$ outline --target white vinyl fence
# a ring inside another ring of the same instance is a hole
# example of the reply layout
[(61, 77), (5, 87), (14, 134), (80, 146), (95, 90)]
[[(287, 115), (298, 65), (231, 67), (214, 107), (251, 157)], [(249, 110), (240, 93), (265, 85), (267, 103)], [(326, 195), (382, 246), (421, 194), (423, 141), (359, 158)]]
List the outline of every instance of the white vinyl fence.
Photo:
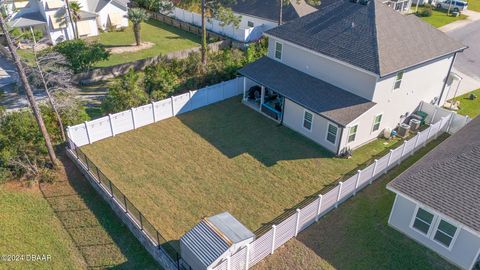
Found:
[(243, 78), (240, 77), (235, 79), (194, 91), (183, 94), (125, 111), (110, 115), (67, 128), (68, 137), (79, 147), (135, 129), (150, 124), (211, 104), (239, 95), (243, 92)]
[[(255, 40), (261, 37), (262, 31), (260, 30), (264, 27), (262, 25), (254, 27), (250, 27), (246, 28), (239, 26), (238, 28), (232, 25), (228, 25), (222, 26), (221, 22), (210, 17), (207, 21), (207, 26), (206, 26), (208, 30), (231, 38), (243, 42), (247, 42)], [(201, 27), (202, 22), (201, 15), (196, 13), (192, 12), (179, 8), (174, 8), (174, 10), (168, 13), (164, 14), (165, 15), (175, 18), (175, 19)]]
[(277, 225), (273, 225), (271, 229), (266, 233), (247, 246), (241, 249), (232, 256), (221, 261), (211, 269), (216, 270), (224, 269), (227, 270), (241, 270), (251, 267), (269, 255), (274, 253), (274, 251), (303, 230), (315, 222), (321, 217), (355, 194), (381, 175), (385, 173), (392, 168), (424, 146), (428, 141), (433, 139), (445, 132), (454, 133), (469, 122), (469, 118), (464, 116), (458, 115), (449, 111), (427, 103), (422, 103), (420, 109), (421, 110), (428, 113), (427, 123), (431, 124), (427, 129), (420, 132), (415, 136), (409, 140), (405, 140), (403, 144), (397, 148), (392, 150), (384, 156), (346, 180), (340, 183), (325, 194), (319, 195), (317, 199), (301, 209), (297, 209), (295, 213)]

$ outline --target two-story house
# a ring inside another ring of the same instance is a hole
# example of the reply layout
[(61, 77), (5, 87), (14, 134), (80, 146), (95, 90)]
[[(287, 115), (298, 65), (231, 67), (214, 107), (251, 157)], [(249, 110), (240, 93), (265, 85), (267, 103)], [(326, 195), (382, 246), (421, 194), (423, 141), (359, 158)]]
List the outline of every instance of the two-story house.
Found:
[[(19, 28), (25, 31), (29, 31), (33, 29), (42, 31), (48, 39), (50, 43), (55, 44), (64, 40), (69, 40), (74, 38), (74, 27), (68, 18), (69, 15), (66, 8), (67, 2), (63, 0), (30, 0), (26, 6), (12, 16), (9, 22), (10, 27)], [(106, 30), (110, 28), (120, 28), (128, 26), (127, 9), (127, 0), (77, 0), (81, 8), (79, 12), (79, 19), (76, 24), (78, 35), (81, 37), (95, 36), (99, 34), (98, 29)]]
[(269, 40), (268, 56), (246, 66), (238, 72), (244, 76), (244, 102), (275, 120), (313, 140), (335, 154), (340, 154), (348, 148), (354, 149), (378, 137), (385, 128), (393, 129), (415, 110), (421, 101), (443, 105), (449, 89), (448, 78), (457, 53), (467, 48), (413, 15), (403, 15), (376, 0), (356, 2), (340, 0), (313, 13), (270, 30), (265, 33)]

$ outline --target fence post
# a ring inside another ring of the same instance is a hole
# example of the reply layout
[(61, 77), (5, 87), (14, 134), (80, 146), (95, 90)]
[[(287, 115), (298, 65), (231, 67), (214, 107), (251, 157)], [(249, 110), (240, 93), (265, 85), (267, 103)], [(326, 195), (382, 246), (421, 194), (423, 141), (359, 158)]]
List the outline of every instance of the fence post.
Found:
[(230, 255), (226, 258), (227, 260), (227, 270), (230, 270), (231, 268), (231, 256)]
[(156, 229), (156, 233), (157, 243), (160, 249), (160, 241), (159, 238), (160, 240), (159, 233)]
[(109, 185), (112, 199), (114, 197), (113, 194), (112, 182), (109, 180)]
[(245, 270), (248, 270), (249, 268), (250, 250), (250, 244), (249, 242), (246, 246), (246, 250), (245, 265)]
[(386, 169), (385, 170), (385, 174), (386, 174), (388, 170), (390, 165), (391, 165), (391, 162), (393, 150), (391, 149), (390, 148), (389, 155)]
[(300, 209), (296, 209), (296, 214), (297, 212), (296, 219), (295, 234), (295, 238), (298, 234), (299, 230), (299, 224), (301, 211)]
[(343, 182), (339, 182), (339, 187), (337, 195), (336, 203), (335, 204), (335, 208), (339, 207), (338, 206), (338, 202), (339, 202), (342, 190)]
[(449, 133), (450, 129), (454, 119), (455, 115), (456, 115), (455, 112), (451, 112), (448, 124), (447, 125), (446, 131), (445, 132)]
[(418, 143), (420, 135), (422, 132), (418, 132), (416, 136), (414, 147), (411, 153), (412, 156), (415, 152), (418, 145)]
[(440, 134), (442, 127), (442, 126), (444, 122), (444, 118), (442, 116), (440, 123), (439, 128), (435, 134), (434, 139), (437, 139), (439, 134)]
[(173, 95), (171, 98), (170, 96), (171, 102), (172, 117), (173, 116), (175, 116), (174, 100), (174, 99)]
[(124, 204), (125, 206), (125, 213), (128, 213), (128, 210), (126, 197), (123, 193)]
[(111, 115), (111, 114), (108, 115), (110, 126), (112, 137), (114, 137), (116, 135), (114, 131), (113, 122)]
[(400, 164), (405, 153), (406, 144), (408, 143), (408, 140), (405, 140), (402, 146), (402, 150), (401, 155), (399, 159), (398, 164)]
[(427, 143), (430, 138), (430, 134), (431, 134), (432, 127), (430, 126), (428, 130), (427, 136), (426, 139), (423, 144), (423, 147), (425, 147)]
[(143, 231), (143, 223), (142, 212), (141, 214), (139, 210), (138, 213), (139, 211), (139, 218), (141, 230)]
[(438, 108), (437, 107), (436, 105), (435, 107), (434, 112), (431, 119), (430, 123), (431, 125), (434, 121), (434, 119), (437, 113)]
[(321, 211), (322, 202), (323, 196), (322, 194), (319, 194), (318, 197), (317, 215), (316, 216), (315, 221), (318, 222)]
[(355, 188), (353, 195), (355, 196), (357, 192), (357, 190), (359, 186), (359, 182), (362, 170), (361, 172), (361, 170), (357, 170), (357, 175), (356, 179)]
[(276, 229), (276, 225), (272, 225), (272, 231), (273, 229), (272, 233), (273, 231), (272, 236), (272, 241), (271, 254), (273, 254), (275, 249), (275, 245)]
[(86, 122), (85, 120), (84, 125), (86, 130), (87, 140), (88, 138), (88, 143), (91, 144), (91, 140), (89, 131), (88, 126), (87, 120)]
[(154, 124), (156, 121), (156, 115), (155, 106), (155, 102), (153, 102), (151, 103), (152, 107), (153, 120)]
[(130, 109), (131, 113), (132, 120), (133, 126), (134, 131), (136, 128), (135, 117), (134, 108), (132, 108)]
[(378, 164), (378, 160), (376, 158), (374, 161), (374, 165), (371, 177), (370, 176), (369, 184), (372, 184), (373, 179), (376, 173), (377, 168)]

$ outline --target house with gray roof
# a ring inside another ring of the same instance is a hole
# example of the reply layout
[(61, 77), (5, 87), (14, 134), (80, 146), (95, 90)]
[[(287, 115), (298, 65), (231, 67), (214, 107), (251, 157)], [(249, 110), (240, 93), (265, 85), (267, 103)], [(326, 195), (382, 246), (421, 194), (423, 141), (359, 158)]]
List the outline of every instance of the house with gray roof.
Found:
[(395, 193), (396, 197), (390, 214), (389, 225), (416, 241), (431, 249), (452, 263), (463, 269), (472, 269), (480, 260), (480, 127), (480, 117), (477, 117), (451, 137), (447, 139), (387, 185), (387, 189)]
[(341, 154), (349, 149), (355, 149), (375, 139), (385, 130), (393, 130), (413, 113), (422, 101), (429, 103), (443, 105), (450, 89), (450, 72), (457, 53), (462, 52), (466, 47), (413, 15), (403, 15), (378, 0), (362, 1), (337, 0), (329, 3), (312, 13), (264, 32), (269, 41), (267, 56), (242, 68), (239, 72), (244, 78), (244, 91), (243, 102), (271, 119), (296, 131), (316, 142), (335, 154)]
[(75, 25), (70, 24), (69, 14), (66, 8), (66, 0), (30, 0), (26, 6), (17, 12), (11, 15), (8, 23), (11, 27), (18, 28), (24, 31), (39, 30), (43, 32), (50, 44), (56, 44), (64, 40), (69, 40), (74, 38), (76, 31), (80, 37), (87, 37), (99, 35), (98, 29), (106, 30), (112, 28), (122, 28), (128, 26), (127, 11), (127, 0), (77, 0), (81, 7), (79, 14), (79, 19)]

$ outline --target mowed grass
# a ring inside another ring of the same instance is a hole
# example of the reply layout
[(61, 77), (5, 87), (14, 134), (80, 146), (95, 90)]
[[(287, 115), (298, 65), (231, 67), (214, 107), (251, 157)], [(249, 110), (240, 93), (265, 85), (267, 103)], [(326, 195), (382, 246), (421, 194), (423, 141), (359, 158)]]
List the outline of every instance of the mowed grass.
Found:
[[(458, 111), (457, 111), (459, 114), (466, 115), (472, 118), (474, 118), (480, 115), (480, 89), (478, 89), (471, 92), (465, 94), (454, 99), (460, 101), (460, 107)], [(473, 94), (477, 96), (477, 98), (473, 100), (469, 99), (470, 94)]]
[[(432, 16), (428, 17), (424, 17), (419, 15), (417, 15), (419, 18), (437, 28), (439, 28), (450, 23), (460, 20), (463, 20), (467, 18), (467, 16), (463, 14), (460, 14), (460, 15), (456, 17), (449, 15), (447, 15), (447, 11), (446, 10), (435, 8), (432, 12)], [(421, 14), (424, 8), (420, 6), (418, 9), (418, 14)], [(415, 7), (416, 6), (412, 5), (412, 11), (415, 11)]]
[(437, 140), (432, 142), (384, 176), (346, 202), (311, 226), (263, 261), (254, 267), (255, 270), (280, 269), (343, 269), (350, 270), (390, 269), (394, 270), (413, 269), (457, 269), (429, 249), (412, 240), (403, 234), (388, 226), (388, 218), (396, 195), (386, 189), (386, 184), (392, 180), (436, 146), (448, 136), (444, 135)]
[(468, 1), (468, 10), (470, 10), (480, 12), (480, 0), (472, 0)]
[(50, 255), (52, 260), (31, 262), (25, 260), (21, 261), (11, 262), (6, 261), (0, 258), (0, 269), (84, 269), (86, 266), (81, 255), (66, 231), (64, 229), (47, 202), (42, 196), (41, 192), (36, 188), (23, 188), (16, 182), (12, 182), (0, 185), (0, 256), (5, 255)]
[(378, 140), (354, 152), (352, 159), (333, 158), (326, 150), (295, 132), (285, 127), (279, 125), (240, 103), (239, 97), (232, 99), (172, 118), (83, 147), (86, 154), (143, 213), (168, 240), (176, 240), (193, 226), (203, 217), (226, 211), (230, 212), (251, 230), (255, 230), (309, 196), (326, 187), (349, 172), (355, 172), (356, 168), (392, 146), (395, 142), (384, 144), (385, 140)]
[[(199, 46), (200, 39), (199, 36), (152, 19), (141, 24), (141, 34), (142, 42), (150, 42), (155, 43), (153, 47), (135, 52), (127, 52), (119, 54), (111, 54), (108, 60), (99, 62), (95, 65), (98, 67), (103, 67), (116, 65), (165, 54), (170, 52), (183, 50)], [(128, 28), (122, 31), (100, 33), (99, 36), (90, 38), (91, 41), (97, 41), (109, 48), (123, 46), (129, 46), (135, 44), (133, 29), (130, 22)]]

